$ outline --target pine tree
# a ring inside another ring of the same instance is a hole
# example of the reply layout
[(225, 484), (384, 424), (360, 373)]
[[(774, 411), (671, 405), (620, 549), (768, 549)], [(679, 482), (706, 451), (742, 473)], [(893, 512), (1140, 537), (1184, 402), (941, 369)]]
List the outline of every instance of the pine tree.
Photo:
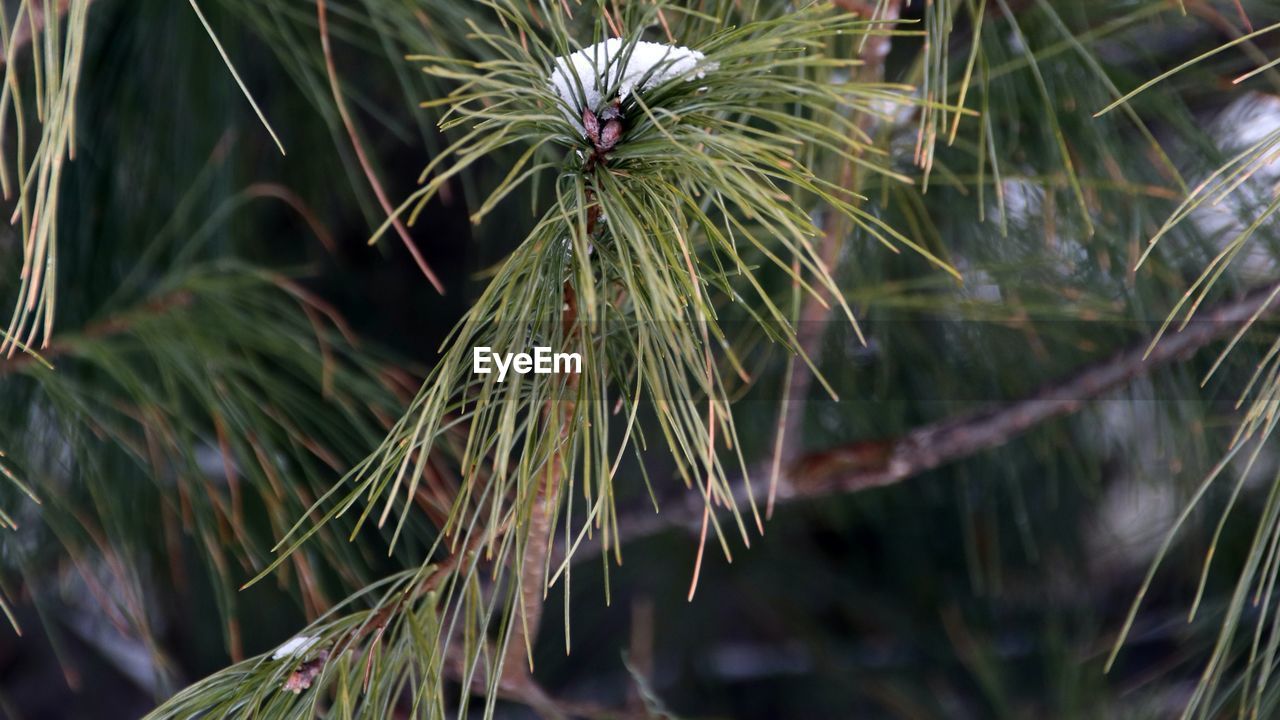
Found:
[(1280, 465), (1270, 443), (1280, 401), (1280, 342), (1275, 333), (1280, 243), (1280, 5), (1266, 0), (278, 0), (11, 0), (1, 4), (0, 183), (12, 221), (0, 244), (0, 446), (0, 606), (14, 630), (0, 705), (8, 717), (284, 718), (497, 717), (1202, 717), (1279, 712)]

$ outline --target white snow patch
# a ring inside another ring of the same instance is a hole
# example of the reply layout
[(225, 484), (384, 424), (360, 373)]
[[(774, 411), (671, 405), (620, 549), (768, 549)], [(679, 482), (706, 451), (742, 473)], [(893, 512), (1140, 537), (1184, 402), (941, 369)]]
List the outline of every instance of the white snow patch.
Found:
[(1162, 541), (1172, 526), (1184, 505), (1175, 483), (1125, 479), (1116, 482), (1107, 489), (1100, 502), (1087, 537), (1091, 562), (1100, 571), (1126, 572), (1147, 565), (1155, 555)]
[[(1028, 168), (1013, 168), (1020, 173), (1003, 179), (999, 189), (999, 196), (990, 198), (986, 215), (988, 222), (999, 223), (1001, 203), (1003, 201), (1004, 218), (1011, 230), (1023, 233), (1028, 237), (1043, 236), (1051, 220), (1050, 234), (1046, 241), (1057, 262), (1055, 269), (1061, 277), (1069, 277), (1079, 271), (1094, 266), (1087, 247), (1080, 239), (1080, 233), (1070, 230), (1063, 230), (1062, 220), (1066, 213), (1058, 208), (1050, 218), (1049, 204), (1055, 200), (1047, 196), (1048, 191), (1045, 185), (1032, 179), (1036, 171)], [(1025, 253), (1039, 254), (1042, 249), (1012, 245), (1008, 259), (1021, 259)]]
[(1238, 151), (1261, 142), (1271, 136), (1280, 125), (1280, 97), (1265, 93), (1251, 92), (1245, 94), (1228, 105), (1214, 121), (1213, 134), (1217, 136), (1225, 148)]
[[(706, 61), (704, 53), (684, 47), (643, 41), (636, 42), (632, 48), (618, 38), (612, 38), (569, 55), (555, 58), (555, 67), (548, 80), (552, 89), (565, 103), (562, 109), (568, 119), (579, 132), (586, 132), (581, 123), (581, 111), (585, 106), (597, 112), (614, 99), (624, 100), (633, 92), (648, 90), (674, 79), (692, 80), (705, 78), (706, 72), (718, 69), (718, 63)], [(579, 95), (579, 81), (586, 96)]]
[(304, 654), (319, 641), (320, 638), (315, 636), (304, 636), (300, 635), (292, 638), (281, 645), (272, 655), (272, 660), (279, 660), (288, 657), (298, 657)]
[[(1203, 203), (1191, 213), (1190, 220), (1201, 233), (1224, 246), (1243, 233), (1275, 196), (1280, 178), (1280, 97), (1251, 91), (1226, 107), (1210, 126), (1209, 131), (1224, 152), (1232, 156), (1259, 145), (1248, 164), (1251, 169), (1252, 176), (1220, 200)], [(1233, 271), (1246, 279), (1260, 281), (1272, 278), (1277, 270), (1277, 260), (1272, 249), (1263, 240), (1264, 234), (1249, 239), (1249, 245), (1233, 265)], [(1274, 232), (1278, 219), (1272, 217), (1263, 222), (1259, 229)]]

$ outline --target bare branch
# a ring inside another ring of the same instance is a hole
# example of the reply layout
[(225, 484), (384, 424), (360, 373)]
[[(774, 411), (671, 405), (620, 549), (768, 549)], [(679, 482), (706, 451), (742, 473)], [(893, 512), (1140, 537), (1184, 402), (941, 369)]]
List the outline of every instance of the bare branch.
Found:
[[(814, 374), (808, 363), (797, 360), (793, 362), (780, 410), (778, 434), (775, 438), (773, 467), (769, 476), (771, 481), (766, 504), (766, 517), (771, 517), (777, 498), (779, 476), (774, 470), (793, 460), (798, 452), (808, 398), (813, 388)], [(816, 363), (824, 336), (825, 320), (830, 316), (831, 307), (821, 290), (815, 289), (815, 294), (806, 297), (800, 310), (796, 333), (797, 344), (804, 356)], [(821, 224), (819, 255), (824, 267), (833, 272), (849, 225), (842, 213), (829, 212)], [(870, 83), (884, 80), (884, 63), (890, 50), (891, 36), (868, 37), (861, 54), (864, 63), (859, 70), (859, 76)], [(849, 12), (888, 22), (898, 21), (901, 13), (902, 0), (894, 0), (883, 7), (883, 11), (877, 14), (878, 4), (854, 0), (846, 0), (836, 4)], [(841, 162), (838, 185), (849, 193), (856, 192), (861, 180), (861, 174), (852, 154)], [(868, 137), (880, 130), (878, 117), (868, 112), (859, 118), (858, 127)]]
[[(1270, 304), (1280, 291), (1279, 281), (1202, 312), (1181, 331), (1168, 333), (1153, 345), (1147, 340), (1015, 402), (996, 405), (923, 426), (896, 438), (849, 443), (804, 456), (789, 465), (781, 475), (777, 495), (778, 502), (819, 498), (892, 485), (927, 471), (1005, 444), (1043, 422), (1077, 412), (1087, 403), (1146, 374), (1160, 366), (1188, 356), (1212, 342), (1227, 337), (1256, 316), (1276, 311)], [(700, 496), (686, 492), (663, 503), (661, 512), (625, 515), (619, 518), (619, 537), (623, 543), (678, 527), (696, 532), (704, 505)], [(584, 545), (575, 552), (574, 562), (597, 554), (599, 545)], [(739, 504), (747, 501), (746, 483), (736, 482)], [(758, 468), (752, 474), (764, 475), (767, 470)]]
[(364, 148), (353, 118), (347, 108), (333, 57), (327, 19), (327, 8), (325, 0), (316, 0), (317, 19), (325, 65), (332, 95), (341, 120), (350, 140), (358, 162), (370, 185), (381, 208), (390, 217), (394, 228), (422, 273), (441, 296), (445, 293), (445, 288), (428, 264), (390, 202)]

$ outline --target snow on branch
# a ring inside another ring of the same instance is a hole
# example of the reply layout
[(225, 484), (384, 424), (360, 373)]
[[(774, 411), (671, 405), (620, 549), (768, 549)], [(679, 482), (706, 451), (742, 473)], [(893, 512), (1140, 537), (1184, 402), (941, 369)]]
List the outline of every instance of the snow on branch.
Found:
[(718, 63), (707, 61), (704, 54), (686, 47), (643, 41), (629, 44), (618, 38), (611, 38), (569, 55), (555, 58), (555, 68), (548, 79), (552, 89), (563, 102), (562, 111), (579, 132), (586, 133), (580, 119), (583, 109), (599, 110), (614, 100), (624, 101), (634, 92), (649, 90), (676, 78), (690, 81), (704, 78), (706, 73), (718, 69)]

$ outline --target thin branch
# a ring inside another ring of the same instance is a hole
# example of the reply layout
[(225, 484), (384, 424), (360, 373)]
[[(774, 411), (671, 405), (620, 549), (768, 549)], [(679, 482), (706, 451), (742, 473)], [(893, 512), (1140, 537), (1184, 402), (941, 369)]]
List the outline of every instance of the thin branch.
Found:
[[(779, 479), (778, 503), (855, 493), (894, 484), (939, 467), (1006, 444), (1041, 423), (1077, 412), (1088, 402), (1229, 335), (1254, 318), (1276, 313), (1270, 302), (1280, 291), (1279, 282), (1256, 289), (1241, 298), (1202, 312), (1180, 332), (1167, 334), (1153, 345), (1148, 339), (1017, 401), (990, 407), (921, 426), (893, 439), (853, 442), (803, 456), (788, 466)], [(626, 514), (618, 519), (619, 540), (624, 543), (677, 527), (696, 532), (703, 510), (701, 496), (687, 493), (663, 503), (661, 513)], [(584, 545), (575, 552), (574, 562), (599, 553), (599, 544)], [(734, 483), (739, 504), (748, 501), (746, 483)]]
[[(523, 556), (513, 560), (513, 568), (519, 576), (517, 606), (512, 618), (513, 626), (503, 659), (499, 689), (513, 696), (524, 696), (522, 702), (541, 714), (552, 718), (570, 714), (547, 694), (533, 677), (532, 649), (539, 635), (547, 588), (546, 575), (553, 546), (552, 537), (555, 507), (560, 500), (565, 470), (564, 450), (571, 440), (575, 417), (578, 376), (570, 373), (560, 398), (570, 397), (557, 403), (549, 401), (543, 411), (546, 418), (555, 420), (559, 427), (558, 442), (542, 482), (533, 491), (535, 496), (528, 521)], [(566, 342), (578, 336), (577, 294), (571, 282), (566, 281), (563, 286), (562, 326)], [(599, 215), (596, 204), (588, 214), (586, 230), (588, 236), (594, 236)]]
[(390, 218), (394, 228), (421, 271), (441, 296), (445, 293), (445, 288), (428, 264), (410, 235), (408, 229), (400, 219), (380, 183), (360, 139), (353, 119), (348, 110), (342, 93), (332, 52), (328, 26), (326, 0), (316, 0), (318, 26), (328, 79), (335, 105), (354, 149), (358, 161), (382, 209)]
[[(766, 518), (771, 517), (777, 498), (779, 476), (776, 471), (782, 464), (791, 462), (801, 450), (800, 443), (808, 398), (815, 378), (812, 368), (805, 362), (793, 359), (780, 409), (778, 434), (775, 439), (773, 468), (766, 505)], [(796, 340), (802, 354), (816, 363), (831, 307), (821, 290), (815, 289), (815, 294), (807, 296), (800, 310), (796, 330)], [(819, 258), (828, 271), (834, 271), (848, 226), (842, 213), (828, 212), (821, 224)], [(864, 63), (859, 71), (860, 78), (868, 82), (881, 82), (884, 78), (884, 64), (890, 50), (891, 36), (869, 36), (861, 53)], [(883, 7), (883, 13), (877, 14), (877, 4), (855, 0), (836, 4), (850, 12), (867, 15), (870, 19), (891, 22), (899, 20), (903, 0), (893, 0)], [(850, 193), (855, 192), (861, 176), (853, 155), (843, 159), (838, 175), (840, 187)], [(858, 120), (858, 128), (869, 137), (876, 129), (879, 120), (874, 114), (866, 113)]]

